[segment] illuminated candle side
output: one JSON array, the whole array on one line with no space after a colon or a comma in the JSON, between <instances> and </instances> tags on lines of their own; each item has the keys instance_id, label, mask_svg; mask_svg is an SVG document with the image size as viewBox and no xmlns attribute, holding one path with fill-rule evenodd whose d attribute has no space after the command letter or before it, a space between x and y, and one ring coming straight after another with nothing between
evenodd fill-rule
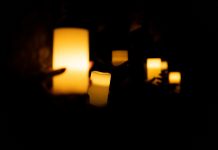
<instances>
[{"instance_id":1,"label":"illuminated candle side","mask_svg":"<svg viewBox=\"0 0 218 150\"><path fill-rule=\"evenodd\" d=\"M180 86L181 82L181 73L179 72L170 72L169 75L169 84L174 84L175 86L174 92L178 94L180 93L181 89L181 84Z\"/></svg>"},{"instance_id":2,"label":"illuminated candle side","mask_svg":"<svg viewBox=\"0 0 218 150\"><path fill-rule=\"evenodd\" d=\"M127 61L128 61L128 51L126 50L113 50L112 53L112 63L114 66L118 66Z\"/></svg>"},{"instance_id":3,"label":"illuminated candle side","mask_svg":"<svg viewBox=\"0 0 218 150\"><path fill-rule=\"evenodd\" d=\"M161 64L161 68L162 72L163 70L167 70L168 68L168 62L166 61L162 61Z\"/></svg>"},{"instance_id":4,"label":"illuminated candle side","mask_svg":"<svg viewBox=\"0 0 218 150\"><path fill-rule=\"evenodd\" d=\"M98 107L106 106L107 104L107 102L109 91L110 82L111 78L111 74L109 73L105 73L97 71L92 71L91 76L91 80L92 84L88 91L88 93L90 97L90 104L91 104Z\"/></svg>"},{"instance_id":5,"label":"illuminated candle side","mask_svg":"<svg viewBox=\"0 0 218 150\"><path fill-rule=\"evenodd\" d=\"M179 72L170 72L169 75L169 83L172 84L180 84L181 82L181 73Z\"/></svg>"},{"instance_id":6,"label":"illuminated candle side","mask_svg":"<svg viewBox=\"0 0 218 150\"><path fill-rule=\"evenodd\" d=\"M158 77L160 75L161 71L161 59L159 58L149 58L148 57L146 66L147 70L147 80L150 80L154 78L154 77Z\"/></svg>"},{"instance_id":7,"label":"illuminated candle side","mask_svg":"<svg viewBox=\"0 0 218 150\"><path fill-rule=\"evenodd\" d=\"M52 89L54 94L67 94L76 93L80 94L87 93L89 81L89 75L88 77L89 69L89 34L88 30L80 28L58 28L54 30L53 49L53 69L66 68L66 71L62 74L53 77L53 89Z\"/></svg>"}]
</instances>

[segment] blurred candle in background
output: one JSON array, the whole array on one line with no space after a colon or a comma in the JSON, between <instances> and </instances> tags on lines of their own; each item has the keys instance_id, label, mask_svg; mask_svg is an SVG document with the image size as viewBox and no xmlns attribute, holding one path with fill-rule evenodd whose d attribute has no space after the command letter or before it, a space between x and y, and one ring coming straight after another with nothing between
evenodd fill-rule
<instances>
[{"instance_id":1,"label":"blurred candle in background","mask_svg":"<svg viewBox=\"0 0 218 150\"><path fill-rule=\"evenodd\" d=\"M127 61L128 61L128 51L126 50L113 50L112 53L112 63L114 66L118 66Z\"/></svg>"},{"instance_id":2,"label":"blurred candle in background","mask_svg":"<svg viewBox=\"0 0 218 150\"><path fill-rule=\"evenodd\" d=\"M68 94L75 93L80 94L87 93L89 81L89 75L88 77L89 69L89 34L88 30L80 28L57 28L54 30L53 45L53 69L56 70L54 69L66 68L66 71L62 74L53 77L53 90L54 94Z\"/></svg>"},{"instance_id":3,"label":"blurred candle in background","mask_svg":"<svg viewBox=\"0 0 218 150\"><path fill-rule=\"evenodd\" d=\"M179 72L170 72L169 75L169 83L172 84L180 84L181 82L181 73Z\"/></svg>"},{"instance_id":4,"label":"blurred candle in background","mask_svg":"<svg viewBox=\"0 0 218 150\"><path fill-rule=\"evenodd\" d=\"M150 80L154 78L154 77L158 77L160 75L161 71L161 66L162 68L161 63L161 58L148 58L147 61L146 65L147 71L147 80Z\"/></svg>"},{"instance_id":5,"label":"blurred candle in background","mask_svg":"<svg viewBox=\"0 0 218 150\"><path fill-rule=\"evenodd\" d=\"M92 71L91 74L91 81L92 83L88 91L89 97L90 95L90 104L100 107L108 105L107 104L107 102L109 91L111 76L111 74L110 73L106 73L97 71Z\"/></svg>"},{"instance_id":6,"label":"blurred candle in background","mask_svg":"<svg viewBox=\"0 0 218 150\"><path fill-rule=\"evenodd\" d=\"M166 61L162 61L161 64L161 70L163 71L164 70L168 70L168 62Z\"/></svg>"},{"instance_id":7,"label":"blurred candle in background","mask_svg":"<svg viewBox=\"0 0 218 150\"><path fill-rule=\"evenodd\" d=\"M170 84L174 84L175 86L174 92L176 93L180 93L181 89L181 84L180 86L181 82L181 73L179 72L170 72L169 75L169 82Z\"/></svg>"}]
</instances>

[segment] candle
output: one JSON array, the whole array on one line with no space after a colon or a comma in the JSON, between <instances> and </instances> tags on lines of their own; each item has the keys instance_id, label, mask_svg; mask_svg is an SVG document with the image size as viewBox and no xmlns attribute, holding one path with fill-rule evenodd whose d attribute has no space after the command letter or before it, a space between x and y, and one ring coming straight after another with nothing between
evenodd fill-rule
<instances>
[{"instance_id":1,"label":"candle","mask_svg":"<svg viewBox=\"0 0 218 150\"><path fill-rule=\"evenodd\" d=\"M162 72L163 70L167 70L168 68L168 62L166 61L162 61L161 64L161 68Z\"/></svg>"},{"instance_id":2,"label":"candle","mask_svg":"<svg viewBox=\"0 0 218 150\"><path fill-rule=\"evenodd\" d=\"M160 75L161 71L161 58L148 58L147 61L147 80L150 80L154 78L154 77L158 77Z\"/></svg>"},{"instance_id":3,"label":"candle","mask_svg":"<svg viewBox=\"0 0 218 150\"><path fill-rule=\"evenodd\" d=\"M127 61L128 61L128 51L126 50L113 50L112 53L112 63L114 66L118 66Z\"/></svg>"},{"instance_id":4,"label":"candle","mask_svg":"<svg viewBox=\"0 0 218 150\"><path fill-rule=\"evenodd\" d=\"M180 87L181 79L181 73L179 72L170 72L169 75L169 83L172 84L176 85L174 91L175 93L179 94L181 90L181 85Z\"/></svg>"},{"instance_id":5,"label":"candle","mask_svg":"<svg viewBox=\"0 0 218 150\"><path fill-rule=\"evenodd\" d=\"M110 82L111 78L111 74L109 73L105 73L97 71L92 71L91 74L91 80L92 84L88 91L90 98L90 104L100 107L108 105L107 104L107 102L109 91Z\"/></svg>"},{"instance_id":6,"label":"candle","mask_svg":"<svg viewBox=\"0 0 218 150\"><path fill-rule=\"evenodd\" d=\"M179 72L170 72L169 75L169 83L172 84L180 84L181 82L181 73Z\"/></svg>"},{"instance_id":7,"label":"candle","mask_svg":"<svg viewBox=\"0 0 218 150\"><path fill-rule=\"evenodd\" d=\"M53 93L56 94L68 94L75 93L80 94L87 93L89 81L89 75L88 77L89 69L89 34L88 30L80 28L58 28L54 30L53 47L53 69L66 68L66 71L62 74L58 75L53 78Z\"/></svg>"}]
</instances>

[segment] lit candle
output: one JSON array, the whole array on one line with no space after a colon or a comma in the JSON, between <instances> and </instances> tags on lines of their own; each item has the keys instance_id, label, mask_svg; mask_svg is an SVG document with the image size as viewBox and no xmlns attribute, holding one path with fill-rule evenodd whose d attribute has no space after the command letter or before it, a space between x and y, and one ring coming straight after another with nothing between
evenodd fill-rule
<instances>
[{"instance_id":1,"label":"lit candle","mask_svg":"<svg viewBox=\"0 0 218 150\"><path fill-rule=\"evenodd\" d=\"M174 91L176 93L180 93L181 89L180 82L181 84L181 73L179 72L170 72L169 75L169 83L172 84L176 85Z\"/></svg>"},{"instance_id":2,"label":"lit candle","mask_svg":"<svg viewBox=\"0 0 218 150\"><path fill-rule=\"evenodd\" d=\"M128 51L126 50L113 50L112 53L112 63L114 66L118 66L127 61L128 61Z\"/></svg>"},{"instance_id":3,"label":"lit candle","mask_svg":"<svg viewBox=\"0 0 218 150\"><path fill-rule=\"evenodd\" d=\"M58 28L54 30L53 53L53 69L66 68L66 71L62 74L58 75L53 78L53 90L54 94L67 94L76 93L80 94L87 93L89 81L89 75L88 77L89 69L89 34L88 30L80 28Z\"/></svg>"},{"instance_id":4,"label":"lit candle","mask_svg":"<svg viewBox=\"0 0 218 150\"><path fill-rule=\"evenodd\" d=\"M92 84L90 88L89 89L88 93L90 97L90 104L100 107L108 105L107 104L107 102L109 91L110 82L111 78L111 74L109 73L105 73L97 71L92 71L91 76L91 80Z\"/></svg>"},{"instance_id":5,"label":"lit candle","mask_svg":"<svg viewBox=\"0 0 218 150\"><path fill-rule=\"evenodd\" d=\"M161 64L161 68L162 72L163 70L167 70L168 68L168 62L166 61L162 61Z\"/></svg>"},{"instance_id":6,"label":"lit candle","mask_svg":"<svg viewBox=\"0 0 218 150\"><path fill-rule=\"evenodd\" d=\"M180 84L181 82L181 73L179 72L170 72L169 75L169 83L172 84Z\"/></svg>"},{"instance_id":7,"label":"lit candle","mask_svg":"<svg viewBox=\"0 0 218 150\"><path fill-rule=\"evenodd\" d=\"M150 80L154 78L154 77L158 77L160 75L161 71L161 58L148 58L147 61L147 65L146 63L147 67L147 80Z\"/></svg>"}]
</instances>

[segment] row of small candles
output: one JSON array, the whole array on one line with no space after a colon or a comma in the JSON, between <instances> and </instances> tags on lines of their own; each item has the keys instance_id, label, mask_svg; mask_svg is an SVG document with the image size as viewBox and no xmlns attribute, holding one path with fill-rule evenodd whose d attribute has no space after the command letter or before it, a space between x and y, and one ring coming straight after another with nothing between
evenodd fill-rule
<instances>
[{"instance_id":1,"label":"row of small candles","mask_svg":"<svg viewBox=\"0 0 218 150\"><path fill-rule=\"evenodd\" d=\"M83 94L88 93L90 97L90 104L97 106L106 106L107 102L109 91L111 77L111 73L105 73L97 71L92 71L90 79L89 78L89 34L88 30L80 28L57 28L54 30L53 47L53 69L66 68L66 70L63 74L53 77L53 85L52 89L54 94ZM150 80L154 78L159 76L162 70L168 70L168 63L165 61L161 61L161 58L148 58L145 64L147 71L147 80ZM112 53L112 63L114 66L118 66L127 61L128 61L128 50L113 50ZM181 80L181 74L178 72L169 72L169 84L180 84ZM89 80L91 80L91 86L89 86Z\"/></svg>"}]
</instances>

